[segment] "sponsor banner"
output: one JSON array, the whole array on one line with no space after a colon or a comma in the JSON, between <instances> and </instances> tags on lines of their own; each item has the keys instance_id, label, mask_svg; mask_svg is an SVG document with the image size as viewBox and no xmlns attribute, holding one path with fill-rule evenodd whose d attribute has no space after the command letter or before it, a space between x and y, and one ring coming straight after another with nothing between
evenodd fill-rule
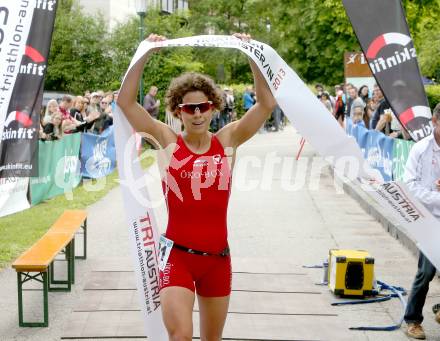
<instances>
[{"instance_id":1,"label":"sponsor banner","mask_svg":"<svg viewBox=\"0 0 440 341\"><path fill-rule=\"evenodd\" d=\"M344 52L344 71L345 77L369 77L374 78L369 68L367 60L362 52Z\"/></svg>"},{"instance_id":2,"label":"sponsor banner","mask_svg":"<svg viewBox=\"0 0 440 341\"><path fill-rule=\"evenodd\" d=\"M38 159L39 117L45 75L55 16L57 1L40 1L18 0L9 2L0 8L0 64L2 68L0 79L0 130L1 134L0 153L0 178L14 176L23 177L36 176L38 171L37 163Z\"/></svg>"},{"instance_id":3,"label":"sponsor banner","mask_svg":"<svg viewBox=\"0 0 440 341\"><path fill-rule=\"evenodd\" d=\"M419 249L432 263L438 269L440 269L440 253L438 248L440 237L439 220L434 217L419 201L415 199L406 187L401 182L391 182L372 186L358 181L358 184L364 187L377 202L391 213L398 223L400 228L407 232L411 238L415 241Z\"/></svg>"},{"instance_id":4,"label":"sponsor banner","mask_svg":"<svg viewBox=\"0 0 440 341\"><path fill-rule=\"evenodd\" d=\"M366 147L367 149L368 132L369 130L365 128L364 124L363 123L359 124L353 124L351 118L347 117L345 121L347 135L354 137L361 150L364 157L365 159L367 156L367 152Z\"/></svg>"},{"instance_id":5,"label":"sponsor banner","mask_svg":"<svg viewBox=\"0 0 440 341\"><path fill-rule=\"evenodd\" d=\"M371 91L375 85L376 81L371 72L369 68L367 60L362 52L345 52L344 55L344 72L346 83L350 83L359 89L362 85L367 85Z\"/></svg>"},{"instance_id":6,"label":"sponsor banner","mask_svg":"<svg viewBox=\"0 0 440 341\"><path fill-rule=\"evenodd\" d=\"M363 124L357 124L359 125L355 125L356 129L355 128L353 132L357 142L360 148L363 153L364 158L367 158L367 148L368 136L369 130L365 128Z\"/></svg>"},{"instance_id":7,"label":"sponsor banner","mask_svg":"<svg viewBox=\"0 0 440 341\"><path fill-rule=\"evenodd\" d=\"M232 36L198 36L151 43L145 41L140 44L131 62L128 72L150 49L160 46L189 46L234 48L240 50L255 62L264 76L280 107L305 139L340 172L350 177L356 177L360 174L369 178L381 179L380 173L370 168L353 138L349 137L323 105L297 75L270 46L256 41L244 42ZM115 137L118 166L124 203L128 222L130 241L142 314L144 318L146 335L153 340L169 340L163 324L158 296L158 288L159 274L156 253L158 249L159 235L151 200L146 187L148 183L138 161L136 149L136 139L132 132L132 128L118 106L114 114L115 124ZM356 162L359 170L356 174L347 174L347 165L349 161ZM326 133L324 138L320 129L316 130L316 126L325 127Z\"/></svg>"},{"instance_id":8,"label":"sponsor banner","mask_svg":"<svg viewBox=\"0 0 440 341\"><path fill-rule=\"evenodd\" d=\"M28 190L29 186L29 178L22 178L14 177L12 178L0 178L0 217L1 217L24 210L30 207L27 197Z\"/></svg>"},{"instance_id":9,"label":"sponsor banner","mask_svg":"<svg viewBox=\"0 0 440 341\"><path fill-rule=\"evenodd\" d=\"M417 59L416 51L410 35L403 8L400 0L371 0L367 1L361 0L342 0L346 11L372 72L398 119L411 135L416 142L432 133L431 112L422 82Z\"/></svg>"},{"instance_id":10,"label":"sponsor banner","mask_svg":"<svg viewBox=\"0 0 440 341\"><path fill-rule=\"evenodd\" d=\"M354 126L352 121L351 118L347 117L345 121L345 126L346 132L349 136L353 136L353 132L352 131Z\"/></svg>"},{"instance_id":11,"label":"sponsor banner","mask_svg":"<svg viewBox=\"0 0 440 341\"><path fill-rule=\"evenodd\" d=\"M403 181L403 176L405 168L409 153L414 143L413 141L408 141L399 139L395 139L393 151L393 180L398 181Z\"/></svg>"},{"instance_id":12,"label":"sponsor banner","mask_svg":"<svg viewBox=\"0 0 440 341\"><path fill-rule=\"evenodd\" d=\"M112 173L116 166L116 154L114 140L114 134L113 127L109 127L100 135L85 133L81 135L81 175L84 177L97 179Z\"/></svg>"},{"instance_id":13,"label":"sponsor banner","mask_svg":"<svg viewBox=\"0 0 440 341\"><path fill-rule=\"evenodd\" d=\"M31 2L22 0L24 1L8 1L6 5L3 0L0 9L0 132L3 132L3 128L8 111L7 111L9 100L12 94L17 76L20 70L20 66L22 58L25 53L26 45L33 15L35 5ZM0 139L0 147L1 145L3 139Z\"/></svg>"},{"instance_id":14,"label":"sponsor banner","mask_svg":"<svg viewBox=\"0 0 440 341\"><path fill-rule=\"evenodd\" d=\"M77 187L81 180L79 155L81 140L81 134L72 134L64 135L62 139L55 141L39 141L39 177L31 179L30 183L31 199L32 206L44 200L66 193L70 193L73 188Z\"/></svg>"},{"instance_id":15,"label":"sponsor banner","mask_svg":"<svg viewBox=\"0 0 440 341\"><path fill-rule=\"evenodd\" d=\"M351 119L349 117L346 121L346 128L347 134L355 138L356 141L362 151L365 158L371 167L378 170L382 174L384 181L391 181L393 173L393 152L394 140L377 131L366 129L363 123L357 124L353 124Z\"/></svg>"},{"instance_id":16,"label":"sponsor banner","mask_svg":"<svg viewBox=\"0 0 440 341\"><path fill-rule=\"evenodd\" d=\"M392 171L393 149L394 139L390 138L386 136L382 133L374 130L369 130L367 134L366 145L365 149L366 151L366 158L370 165L372 167L380 171L385 181L392 181Z\"/></svg>"}]
</instances>

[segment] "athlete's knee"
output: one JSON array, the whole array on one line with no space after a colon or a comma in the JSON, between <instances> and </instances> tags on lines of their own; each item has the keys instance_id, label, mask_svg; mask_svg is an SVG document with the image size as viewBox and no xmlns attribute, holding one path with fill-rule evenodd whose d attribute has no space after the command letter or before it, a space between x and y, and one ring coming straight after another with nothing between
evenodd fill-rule
<instances>
[{"instance_id":1,"label":"athlete's knee","mask_svg":"<svg viewBox=\"0 0 440 341\"><path fill-rule=\"evenodd\" d=\"M169 325L167 329L170 341L191 341L192 339L192 326L183 325L177 326L179 325L175 325L175 326L170 328Z\"/></svg>"},{"instance_id":2,"label":"athlete's knee","mask_svg":"<svg viewBox=\"0 0 440 341\"><path fill-rule=\"evenodd\" d=\"M192 334L184 331L179 331L177 330L173 332L169 332L169 340L172 341L192 341Z\"/></svg>"},{"instance_id":3,"label":"athlete's knee","mask_svg":"<svg viewBox=\"0 0 440 341\"><path fill-rule=\"evenodd\" d=\"M207 334L201 335L200 341L221 341L222 339L222 335L217 333L209 333L211 334Z\"/></svg>"}]
</instances>

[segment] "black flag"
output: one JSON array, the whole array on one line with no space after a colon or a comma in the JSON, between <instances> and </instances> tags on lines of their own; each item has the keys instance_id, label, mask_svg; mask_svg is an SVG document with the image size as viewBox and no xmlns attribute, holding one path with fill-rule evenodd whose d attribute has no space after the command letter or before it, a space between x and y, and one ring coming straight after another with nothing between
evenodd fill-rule
<instances>
[{"instance_id":1,"label":"black flag","mask_svg":"<svg viewBox=\"0 0 440 341\"><path fill-rule=\"evenodd\" d=\"M56 11L56 1L21 1L17 0L1 8L2 14L4 37L11 37L10 42L6 44L6 39L1 39L4 46L0 46L6 54L1 55L1 64L6 65L10 74L3 74L2 84L6 85L2 89L7 95L1 97L2 112L0 154L0 178L11 177L21 177L38 176L38 144L40 124L39 120L41 107L43 89ZM30 27L22 23L23 19L27 14L31 7L35 6ZM12 91L7 88L7 84L13 85ZM24 51L23 55L18 55L18 51ZM26 41L22 38L28 33ZM13 73L16 67L18 72Z\"/></svg>"},{"instance_id":2,"label":"black flag","mask_svg":"<svg viewBox=\"0 0 440 341\"><path fill-rule=\"evenodd\" d=\"M401 123L408 131L414 140L418 141L432 132L431 113L419 69L416 52L409 30L402 5L400 0L343 0L346 12L350 20L359 42L368 61L371 70L386 99L390 104L394 112Z\"/></svg>"}]
</instances>

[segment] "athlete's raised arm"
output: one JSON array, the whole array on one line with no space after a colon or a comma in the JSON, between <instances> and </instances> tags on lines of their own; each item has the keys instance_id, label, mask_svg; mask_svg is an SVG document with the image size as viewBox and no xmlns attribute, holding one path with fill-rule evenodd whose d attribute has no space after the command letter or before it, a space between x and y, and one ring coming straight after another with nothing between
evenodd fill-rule
<instances>
[{"instance_id":1,"label":"athlete's raised arm","mask_svg":"<svg viewBox=\"0 0 440 341\"><path fill-rule=\"evenodd\" d=\"M121 87L118 98L117 103L124 113L127 119L135 130L140 133L144 132L151 135L165 148L174 139L175 141L175 134L170 127L160 121L153 118L137 101L138 87L141 75L144 69L145 64L156 50L149 50L151 51L141 58L131 69L127 75ZM162 41L167 38L152 33L147 39L149 42Z\"/></svg>"},{"instance_id":2,"label":"athlete's raised arm","mask_svg":"<svg viewBox=\"0 0 440 341\"><path fill-rule=\"evenodd\" d=\"M219 133L219 136L226 133L232 147L237 147L253 136L265 122L276 106L276 101L271 92L266 82L257 65L250 59L249 60L251 69L253 74L255 90L256 90L256 102L245 114L242 118L224 127ZM247 41L251 38L246 34L233 34L238 38ZM225 133L221 131L225 129Z\"/></svg>"}]
</instances>

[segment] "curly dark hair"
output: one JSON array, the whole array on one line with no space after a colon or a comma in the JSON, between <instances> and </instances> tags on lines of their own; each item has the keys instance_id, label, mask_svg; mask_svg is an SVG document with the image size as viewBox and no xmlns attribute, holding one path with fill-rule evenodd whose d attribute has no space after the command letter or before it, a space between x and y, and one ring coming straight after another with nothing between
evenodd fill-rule
<instances>
[{"instance_id":1,"label":"curly dark hair","mask_svg":"<svg viewBox=\"0 0 440 341\"><path fill-rule=\"evenodd\" d=\"M165 97L167 108L174 116L177 116L178 109L178 105L182 103L184 95L192 91L202 91L208 98L208 100L212 101L215 108L220 111L224 105L221 91L212 79L202 74L193 72L188 72L172 80Z\"/></svg>"}]
</instances>

